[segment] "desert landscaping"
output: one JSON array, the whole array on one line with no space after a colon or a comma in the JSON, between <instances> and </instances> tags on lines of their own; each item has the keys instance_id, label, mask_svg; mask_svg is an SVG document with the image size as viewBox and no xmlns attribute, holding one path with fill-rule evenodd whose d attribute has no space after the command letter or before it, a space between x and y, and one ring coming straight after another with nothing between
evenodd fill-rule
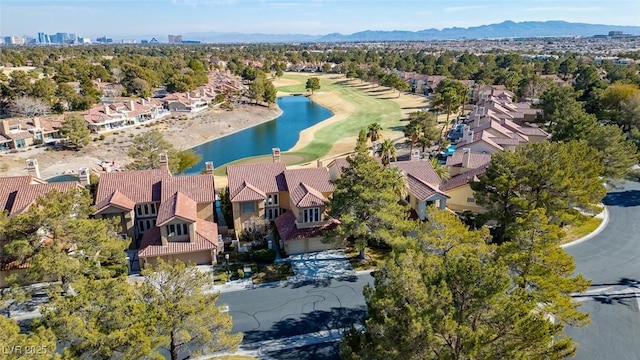
<instances>
[{"instance_id":1,"label":"desert landscaping","mask_svg":"<svg viewBox=\"0 0 640 360\"><path fill-rule=\"evenodd\" d=\"M25 175L25 159L35 158L39 161L41 175L44 179L60 175L74 174L82 167L100 169L98 164L115 162L116 168L122 167L131 161L126 153L134 135L154 129L158 130L179 149L186 149L275 118L282 113L277 106L267 107L252 105L236 105L233 110L211 109L192 116L175 115L151 125L125 129L101 136L93 135L94 141L79 152L50 150L43 147L24 150L0 155L0 166L4 176ZM301 132L299 142L283 156L288 165L311 166L314 159L321 158L327 160L345 155L353 150L358 130L364 128L370 123L377 122L382 124L384 137L399 140L403 137L401 128L408 113L424 108L429 104L425 97L407 93L398 94L395 90L357 80L348 80L342 75L320 75L322 87L311 96L312 100L332 111L334 116ZM309 75L288 72L284 77L273 80L279 91L278 96L284 96L294 93L305 93L304 84ZM221 187L227 184L222 168L216 174L216 186ZM238 162L259 162L268 161L268 157L253 157Z\"/></svg>"}]
</instances>

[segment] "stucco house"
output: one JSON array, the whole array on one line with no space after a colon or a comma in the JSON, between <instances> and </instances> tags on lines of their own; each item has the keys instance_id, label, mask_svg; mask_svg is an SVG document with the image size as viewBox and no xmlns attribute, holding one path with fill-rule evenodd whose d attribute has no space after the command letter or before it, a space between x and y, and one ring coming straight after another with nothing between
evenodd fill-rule
<instances>
[{"instance_id":1,"label":"stucco house","mask_svg":"<svg viewBox=\"0 0 640 360\"><path fill-rule=\"evenodd\" d=\"M52 183L48 183L40 178L39 167L36 159L26 159L28 175L22 176L0 177L0 211L2 211L9 217L13 217L22 213L28 210L30 206L34 204L39 197L44 196L54 190L65 192L80 188L84 185L79 182L72 181ZM22 273L29 265L29 259L20 260L4 254L3 250L5 243L4 239L0 239L0 288L7 286L7 278L12 275ZM85 181L85 185L89 183L88 172L86 177L81 177L81 181Z\"/></svg>"},{"instance_id":2,"label":"stucco house","mask_svg":"<svg viewBox=\"0 0 640 360\"><path fill-rule=\"evenodd\" d=\"M49 115L30 118L11 118L0 120L0 150L21 149L34 145L58 141L59 130L64 122L64 115Z\"/></svg>"},{"instance_id":3,"label":"stucco house","mask_svg":"<svg viewBox=\"0 0 640 360\"><path fill-rule=\"evenodd\" d=\"M212 163L207 164L205 173L200 175L172 176L169 171L167 154L161 154L161 165L159 169L105 173L100 176L95 199L95 218L117 218L121 225L121 236L133 239L131 249L137 249L141 268L148 264L155 265L160 258L166 261L178 260L200 264L216 264L216 254L222 251L223 247L214 218L214 205L215 199L213 169Z\"/></svg>"},{"instance_id":4,"label":"stucco house","mask_svg":"<svg viewBox=\"0 0 640 360\"><path fill-rule=\"evenodd\" d=\"M491 160L491 155L484 153L474 153L468 148L464 148L454 152L452 156L448 157L446 165L450 176L448 180L441 185L441 190L445 192L449 197L447 204L448 208L453 211L463 211L467 210L475 212L485 212L484 208L476 204L473 191L470 186L471 182L479 180L479 176L485 173L488 166Z\"/></svg>"},{"instance_id":5,"label":"stucco house","mask_svg":"<svg viewBox=\"0 0 640 360\"><path fill-rule=\"evenodd\" d=\"M334 189L330 178L329 171L326 167L287 170L285 164L280 161L280 150L276 148L272 150L274 163L239 165L231 165L226 168L229 182L229 194L232 205L235 231L240 233L253 225L252 218L256 217L274 221L286 252L292 254L329 249L335 245L322 242L324 232L335 227L337 222L325 220L326 204Z\"/></svg>"},{"instance_id":6,"label":"stucco house","mask_svg":"<svg viewBox=\"0 0 640 360\"><path fill-rule=\"evenodd\" d=\"M443 192L440 188L442 181L433 168L428 160L418 159L411 159L413 160L403 161L391 162L389 166L396 167L403 173L408 185L408 193L404 200L409 204L415 216L421 220L426 220L426 207L430 205L434 205L441 209L446 209L448 201L448 195ZM342 157L331 161L328 165L329 172L332 180L333 181L339 178L344 169L349 167L348 161Z\"/></svg>"}]
</instances>

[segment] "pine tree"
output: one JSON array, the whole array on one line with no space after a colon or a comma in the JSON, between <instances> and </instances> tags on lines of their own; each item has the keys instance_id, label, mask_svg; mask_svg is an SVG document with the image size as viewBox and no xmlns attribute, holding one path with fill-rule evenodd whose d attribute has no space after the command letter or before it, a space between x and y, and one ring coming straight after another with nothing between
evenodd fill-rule
<instances>
[{"instance_id":1,"label":"pine tree","mask_svg":"<svg viewBox=\"0 0 640 360\"><path fill-rule=\"evenodd\" d=\"M177 360L180 351L188 351L193 355L206 352L227 351L235 350L243 338L241 334L230 334L232 324L230 316L222 312L215 304L220 293L204 293L205 288L213 283L209 273L202 273L193 265L188 266L179 261L170 264L160 260L155 269L149 268L143 270L143 274L146 278L141 290L144 302L148 307L148 316L154 323L154 332L159 338L160 344L168 349L172 360Z\"/></svg>"}]
</instances>

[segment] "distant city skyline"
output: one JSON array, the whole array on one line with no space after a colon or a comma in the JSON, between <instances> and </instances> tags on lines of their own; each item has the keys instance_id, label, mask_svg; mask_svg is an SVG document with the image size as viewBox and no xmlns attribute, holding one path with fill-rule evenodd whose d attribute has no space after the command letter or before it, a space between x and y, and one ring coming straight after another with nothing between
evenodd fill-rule
<instances>
[{"instance_id":1,"label":"distant city skyline","mask_svg":"<svg viewBox=\"0 0 640 360\"><path fill-rule=\"evenodd\" d=\"M169 34L186 34L196 32L226 32L280 34L304 34L317 35L337 32L347 34L367 30L403 30L414 31L432 28L469 27L502 22L509 19L516 22L558 20L595 24L640 26L640 0L613 0L604 2L600 0L538 0L529 1L505 0L469 1L379 0L188 0L58 0L51 1L31 0L3 0L0 4L0 34L4 36L36 36L40 32L48 33L67 32L94 39L98 36L118 37L154 35L164 34L165 38Z\"/></svg>"}]
</instances>

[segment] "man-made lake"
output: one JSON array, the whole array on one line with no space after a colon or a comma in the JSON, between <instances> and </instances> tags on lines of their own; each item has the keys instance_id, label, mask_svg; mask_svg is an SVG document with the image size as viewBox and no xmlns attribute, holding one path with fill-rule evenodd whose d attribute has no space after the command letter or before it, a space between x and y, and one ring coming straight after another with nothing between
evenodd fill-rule
<instances>
[{"instance_id":1,"label":"man-made lake","mask_svg":"<svg viewBox=\"0 0 640 360\"><path fill-rule=\"evenodd\" d=\"M205 161L213 161L215 168L239 159L252 156L270 154L272 148L279 147L283 152L293 147L298 140L301 131L331 117L332 113L327 109L315 103L303 96L288 96L277 99L277 104L283 111L282 115L273 120L211 141L193 148L194 152L202 156L201 162L186 171L187 174L199 173L203 169Z\"/></svg>"}]
</instances>

